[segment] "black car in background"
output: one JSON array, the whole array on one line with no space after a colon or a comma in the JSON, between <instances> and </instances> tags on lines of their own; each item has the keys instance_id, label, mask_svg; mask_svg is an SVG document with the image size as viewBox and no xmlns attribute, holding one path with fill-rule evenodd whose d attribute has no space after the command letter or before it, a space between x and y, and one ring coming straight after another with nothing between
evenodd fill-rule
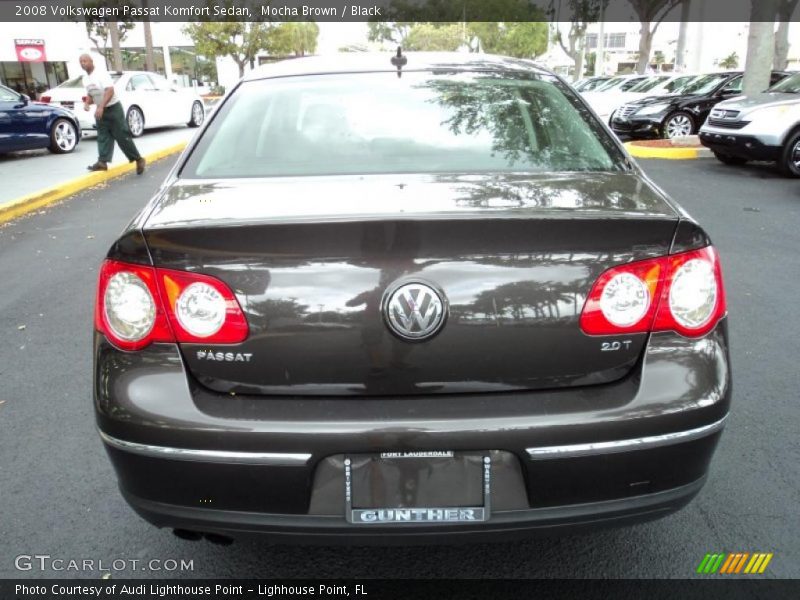
<instances>
[{"instance_id":1,"label":"black car in background","mask_svg":"<svg viewBox=\"0 0 800 600\"><path fill-rule=\"evenodd\" d=\"M187 537L235 536L258 532L305 541L433 541L628 523L660 517L683 507L701 490L729 410L731 389L726 304L718 255L703 229L643 175L616 139L562 79L526 60L452 53L395 55L359 53L279 62L254 71L234 88L182 155L158 192L114 243L100 269L95 318L93 387L97 424L126 500L145 519Z\"/></svg>"},{"instance_id":2,"label":"black car in background","mask_svg":"<svg viewBox=\"0 0 800 600\"><path fill-rule=\"evenodd\" d=\"M615 111L610 120L611 127L616 134L636 138L651 138L655 137L672 138L695 134L704 123L710 111L717 103L741 94L743 76L742 72L721 72L699 77L683 90L681 94L649 97L626 104ZM789 74L785 72L773 71L769 85L773 85Z\"/></svg>"},{"instance_id":3,"label":"black car in background","mask_svg":"<svg viewBox=\"0 0 800 600\"><path fill-rule=\"evenodd\" d=\"M28 96L19 93L5 86L0 85L0 153L47 148L52 152L60 154L72 152L79 142L81 137L80 125L76 116L66 109L32 101Z\"/></svg>"}]
</instances>

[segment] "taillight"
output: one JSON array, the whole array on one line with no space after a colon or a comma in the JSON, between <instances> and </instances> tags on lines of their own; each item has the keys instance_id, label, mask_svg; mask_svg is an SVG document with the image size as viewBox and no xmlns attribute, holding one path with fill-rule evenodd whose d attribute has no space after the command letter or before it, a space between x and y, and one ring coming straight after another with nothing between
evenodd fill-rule
<instances>
[{"instance_id":1,"label":"taillight","mask_svg":"<svg viewBox=\"0 0 800 600\"><path fill-rule=\"evenodd\" d=\"M40 97L39 101L43 103L50 103L53 97L44 95Z\"/></svg>"},{"instance_id":2,"label":"taillight","mask_svg":"<svg viewBox=\"0 0 800 600\"><path fill-rule=\"evenodd\" d=\"M224 283L210 276L106 260L100 270L95 313L95 327L116 346L124 350L138 350L154 342L202 342L218 344L238 343L246 339L249 332L246 320L234 295Z\"/></svg>"},{"instance_id":3,"label":"taillight","mask_svg":"<svg viewBox=\"0 0 800 600\"><path fill-rule=\"evenodd\" d=\"M654 331L672 330L689 337L701 336L709 332L726 313L726 303L720 263L715 249L710 247L665 257L669 274L669 278L662 293L657 314L653 327Z\"/></svg>"},{"instance_id":4,"label":"taillight","mask_svg":"<svg viewBox=\"0 0 800 600\"><path fill-rule=\"evenodd\" d=\"M726 306L720 266L716 252L711 246L701 249L660 258L634 262L609 269L597 279L587 299L580 317L581 330L590 335L612 335L671 330L688 337L702 336L709 332L726 312Z\"/></svg>"},{"instance_id":5,"label":"taillight","mask_svg":"<svg viewBox=\"0 0 800 600\"><path fill-rule=\"evenodd\" d=\"M101 265L97 293L95 315L95 327L107 337L114 345L124 350L138 350L154 342L169 342L174 340L158 291L156 271L153 267L130 264L108 260Z\"/></svg>"},{"instance_id":6,"label":"taillight","mask_svg":"<svg viewBox=\"0 0 800 600\"><path fill-rule=\"evenodd\" d=\"M222 344L240 343L247 338L249 331L246 320L234 295L227 285L215 278L209 276L181 271L156 269L159 274L159 281L163 287L165 302L168 308L167 314L178 342L202 342Z\"/></svg>"}]
</instances>

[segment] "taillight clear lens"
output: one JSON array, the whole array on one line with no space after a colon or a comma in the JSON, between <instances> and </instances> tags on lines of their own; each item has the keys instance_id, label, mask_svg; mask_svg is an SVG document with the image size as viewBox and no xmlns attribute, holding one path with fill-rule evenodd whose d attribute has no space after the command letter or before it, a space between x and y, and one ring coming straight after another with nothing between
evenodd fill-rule
<instances>
[{"instance_id":1,"label":"taillight clear lens","mask_svg":"<svg viewBox=\"0 0 800 600\"><path fill-rule=\"evenodd\" d=\"M603 289L600 299L600 307L603 314L610 323L620 327L629 327L640 321L647 312L650 304L650 298L647 286L641 279L631 273L619 273L610 279Z\"/></svg>"},{"instance_id":2,"label":"taillight clear lens","mask_svg":"<svg viewBox=\"0 0 800 600\"><path fill-rule=\"evenodd\" d=\"M219 332L225 321L227 308L225 298L212 286L205 283L193 283L183 290L177 300L175 307L176 316L181 325L187 332L199 337L207 337Z\"/></svg>"},{"instance_id":3,"label":"taillight clear lens","mask_svg":"<svg viewBox=\"0 0 800 600\"><path fill-rule=\"evenodd\" d=\"M155 301L144 281L134 273L128 272L119 272L111 276L108 281L104 296L104 311L107 323L114 335L123 340L131 342L140 341L148 335L155 324L156 314Z\"/></svg>"},{"instance_id":4,"label":"taillight clear lens","mask_svg":"<svg viewBox=\"0 0 800 600\"><path fill-rule=\"evenodd\" d=\"M681 265L673 277L669 294L669 309L676 321L685 327L695 329L707 323L714 313L717 299L717 285L713 265L706 260L698 259L692 259Z\"/></svg>"}]
</instances>

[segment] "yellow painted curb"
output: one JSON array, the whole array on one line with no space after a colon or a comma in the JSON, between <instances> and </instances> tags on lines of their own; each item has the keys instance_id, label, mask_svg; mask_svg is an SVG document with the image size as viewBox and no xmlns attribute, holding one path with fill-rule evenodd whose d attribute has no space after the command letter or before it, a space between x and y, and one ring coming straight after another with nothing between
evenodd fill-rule
<instances>
[{"instance_id":1,"label":"yellow painted curb","mask_svg":"<svg viewBox=\"0 0 800 600\"><path fill-rule=\"evenodd\" d=\"M682 147L662 148L638 145L636 142L626 142L625 145L631 155L638 158L655 158L680 160L691 159L697 159L700 155L700 150L696 148Z\"/></svg>"},{"instance_id":2,"label":"yellow painted curb","mask_svg":"<svg viewBox=\"0 0 800 600\"><path fill-rule=\"evenodd\" d=\"M2 204L0 204L0 224L10 221L31 212L59 201L76 193L90 188L112 179L135 171L135 163L126 163L109 167L108 171L102 172L92 172L58 185L47 188ZM185 148L186 143L182 142L143 156L147 162L151 163L181 151Z\"/></svg>"}]
</instances>

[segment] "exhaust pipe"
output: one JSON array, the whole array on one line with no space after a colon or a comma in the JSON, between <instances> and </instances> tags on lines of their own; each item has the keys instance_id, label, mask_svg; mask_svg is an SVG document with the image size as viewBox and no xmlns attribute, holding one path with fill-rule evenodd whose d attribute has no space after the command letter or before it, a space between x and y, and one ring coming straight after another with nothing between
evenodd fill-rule
<instances>
[{"instance_id":1,"label":"exhaust pipe","mask_svg":"<svg viewBox=\"0 0 800 600\"><path fill-rule=\"evenodd\" d=\"M197 541L202 538L202 534L198 532L184 529L173 529L173 534L177 537L184 540L191 541Z\"/></svg>"},{"instance_id":2,"label":"exhaust pipe","mask_svg":"<svg viewBox=\"0 0 800 600\"><path fill-rule=\"evenodd\" d=\"M197 541L204 538L211 543L222 546L228 546L233 543L234 539L220 534L210 533L205 533L184 529L173 529L173 534L178 538L189 541Z\"/></svg>"},{"instance_id":3,"label":"exhaust pipe","mask_svg":"<svg viewBox=\"0 0 800 600\"><path fill-rule=\"evenodd\" d=\"M232 544L234 540L231 538L223 535L211 533L203 534L206 540L216 545L224 546L228 546Z\"/></svg>"}]
</instances>

